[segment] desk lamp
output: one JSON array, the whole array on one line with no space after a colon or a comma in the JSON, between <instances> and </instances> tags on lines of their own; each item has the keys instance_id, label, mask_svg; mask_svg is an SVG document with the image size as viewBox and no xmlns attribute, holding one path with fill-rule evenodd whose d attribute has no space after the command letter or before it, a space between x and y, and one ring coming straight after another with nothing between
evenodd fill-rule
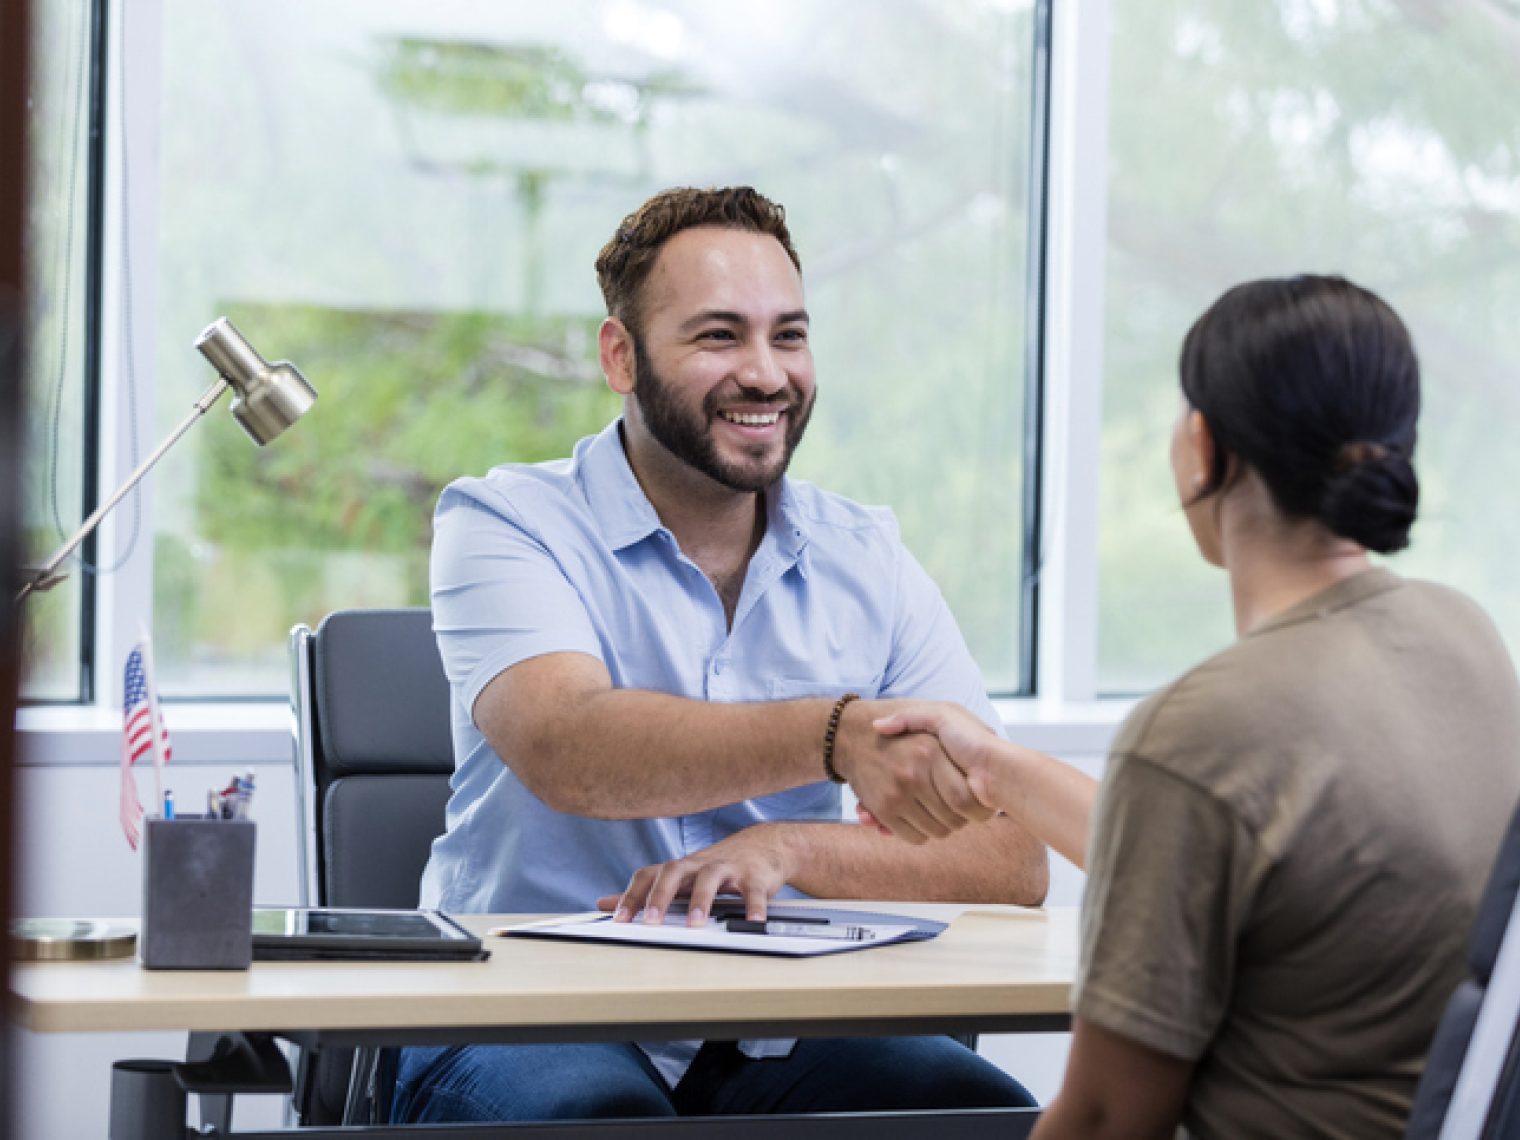
<instances>
[{"instance_id":1,"label":"desk lamp","mask_svg":"<svg viewBox=\"0 0 1520 1140\"><path fill-rule=\"evenodd\" d=\"M48 590L67 576L58 567L195 422L231 387L236 391L230 411L254 442L262 447L274 439L312 407L318 393L290 362L267 363L225 316L206 327L194 344L218 372L218 380L196 401L190 413L120 486L42 566L23 568L24 583L16 599L17 605L30 593Z\"/></svg>"}]
</instances>

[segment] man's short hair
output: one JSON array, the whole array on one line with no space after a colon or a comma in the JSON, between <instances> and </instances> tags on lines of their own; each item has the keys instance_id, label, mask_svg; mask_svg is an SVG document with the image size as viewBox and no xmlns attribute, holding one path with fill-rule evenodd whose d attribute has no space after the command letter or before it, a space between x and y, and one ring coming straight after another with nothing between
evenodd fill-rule
<instances>
[{"instance_id":1,"label":"man's short hair","mask_svg":"<svg viewBox=\"0 0 1520 1140\"><path fill-rule=\"evenodd\" d=\"M665 242L683 230L705 226L767 234L778 241L800 273L801 265L786 225L784 208L748 186L710 189L676 188L660 192L626 217L597 257L595 267L609 315L620 319L635 335L640 331L642 288Z\"/></svg>"}]
</instances>

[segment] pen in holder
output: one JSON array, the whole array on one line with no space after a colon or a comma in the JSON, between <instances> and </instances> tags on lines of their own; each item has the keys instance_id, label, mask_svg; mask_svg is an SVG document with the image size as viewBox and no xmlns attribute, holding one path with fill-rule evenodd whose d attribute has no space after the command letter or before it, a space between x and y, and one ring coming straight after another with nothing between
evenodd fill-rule
<instances>
[{"instance_id":1,"label":"pen in holder","mask_svg":"<svg viewBox=\"0 0 1520 1140\"><path fill-rule=\"evenodd\" d=\"M139 946L144 967L174 969L246 969L252 958L251 922L256 824L251 820L182 816L174 819L148 819L145 827L142 924Z\"/></svg>"}]
</instances>

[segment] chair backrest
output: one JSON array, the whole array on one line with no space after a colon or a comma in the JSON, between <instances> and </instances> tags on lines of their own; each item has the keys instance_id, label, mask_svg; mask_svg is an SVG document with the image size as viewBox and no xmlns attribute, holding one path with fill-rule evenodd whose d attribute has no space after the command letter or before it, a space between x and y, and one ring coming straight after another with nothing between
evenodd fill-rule
<instances>
[{"instance_id":1,"label":"chair backrest","mask_svg":"<svg viewBox=\"0 0 1520 1140\"><path fill-rule=\"evenodd\" d=\"M314 632L303 624L291 631L292 702L295 715L302 825L303 901L309 905L361 908L409 908L417 905L420 881L433 839L442 833L453 763L448 686L431 627L430 610L420 609L338 611L325 618ZM385 1051L364 1050L356 1066L354 1049L304 1050L297 1074L296 1109L304 1125L362 1122L386 1111L389 1089L384 1087Z\"/></svg>"},{"instance_id":2,"label":"chair backrest","mask_svg":"<svg viewBox=\"0 0 1520 1140\"><path fill-rule=\"evenodd\" d=\"M1520 951L1520 812L1518 808L1511 820L1479 906L1468 951L1470 974L1450 1000L1434 1037L1406 1133L1406 1140L1459 1140L1520 1135Z\"/></svg>"},{"instance_id":3,"label":"chair backrest","mask_svg":"<svg viewBox=\"0 0 1520 1140\"><path fill-rule=\"evenodd\" d=\"M338 611L326 617L314 633L302 625L291 634L297 740L303 772L307 902L340 907L411 907L417 905L419 881L433 839L443 832L448 779L454 770L449 712L449 690L431 627L430 611L419 609Z\"/></svg>"}]
</instances>

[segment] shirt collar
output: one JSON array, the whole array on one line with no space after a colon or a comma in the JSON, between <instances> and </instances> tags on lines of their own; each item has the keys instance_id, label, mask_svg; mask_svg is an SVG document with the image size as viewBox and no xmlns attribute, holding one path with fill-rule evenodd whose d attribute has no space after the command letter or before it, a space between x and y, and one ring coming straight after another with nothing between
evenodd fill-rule
<instances>
[{"instance_id":1,"label":"shirt collar","mask_svg":"<svg viewBox=\"0 0 1520 1140\"><path fill-rule=\"evenodd\" d=\"M805 578L807 573L807 560L803 555L809 540L807 521L802 513L795 487L789 478L784 476L767 496L767 528L766 541L773 541L780 557L787 563L795 563Z\"/></svg>"},{"instance_id":2,"label":"shirt collar","mask_svg":"<svg viewBox=\"0 0 1520 1140\"><path fill-rule=\"evenodd\" d=\"M1366 599L1399 587L1403 581L1401 577L1384 567L1374 566L1342 580L1297 603L1288 609L1274 616L1253 630L1246 636L1255 636L1296 623L1317 618L1324 618L1337 611L1356 604Z\"/></svg>"},{"instance_id":3,"label":"shirt collar","mask_svg":"<svg viewBox=\"0 0 1520 1140\"><path fill-rule=\"evenodd\" d=\"M636 543L662 529L662 523L634 475L623 447L620 432L622 420L620 416L599 433L583 442L579 464L579 477L590 509L604 538L615 551Z\"/></svg>"},{"instance_id":4,"label":"shirt collar","mask_svg":"<svg viewBox=\"0 0 1520 1140\"><path fill-rule=\"evenodd\" d=\"M580 479L589 507L604 538L613 550L623 549L665 529L643 490L628 462L620 432L621 416L581 445L579 463ZM767 493L767 532L762 544L774 543L779 554L788 562L798 560L808 541L808 529L792 482L784 476L776 488ZM805 564L799 562L799 568L805 572Z\"/></svg>"}]
</instances>

